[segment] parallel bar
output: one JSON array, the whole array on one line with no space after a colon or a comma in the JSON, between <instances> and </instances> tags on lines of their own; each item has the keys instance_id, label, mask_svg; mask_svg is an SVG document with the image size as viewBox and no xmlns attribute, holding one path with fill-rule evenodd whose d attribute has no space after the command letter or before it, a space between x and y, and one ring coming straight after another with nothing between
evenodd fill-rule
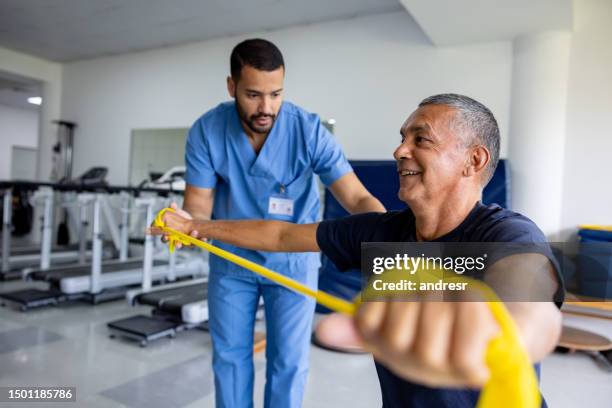
<instances>
[{"instance_id":1,"label":"parallel bar","mask_svg":"<svg viewBox=\"0 0 612 408\"><path fill-rule=\"evenodd\" d=\"M143 291L149 291L152 286L152 276L153 254L153 238L150 234L145 236L144 253L142 287ZM150 225L153 221L153 207L154 201L151 197L150 199L143 199L142 203L146 206L146 225Z\"/></svg>"},{"instance_id":2,"label":"parallel bar","mask_svg":"<svg viewBox=\"0 0 612 408\"><path fill-rule=\"evenodd\" d=\"M79 230L79 264L85 265L86 261L87 232L88 227L87 212L87 200L79 200L79 217L80 221Z\"/></svg>"},{"instance_id":3,"label":"parallel bar","mask_svg":"<svg viewBox=\"0 0 612 408\"><path fill-rule=\"evenodd\" d=\"M109 232L114 245L117 251L120 251L121 248L120 235L119 229L117 227L117 223L110 206L108 202L108 197L104 196L101 200L101 206L106 222L106 227Z\"/></svg>"},{"instance_id":4,"label":"parallel bar","mask_svg":"<svg viewBox=\"0 0 612 408\"><path fill-rule=\"evenodd\" d=\"M9 272L10 267L9 259L10 260L11 239L12 219L12 188L8 188L4 191L3 204L3 219L2 242L2 264L1 269L3 273Z\"/></svg>"},{"instance_id":5,"label":"parallel bar","mask_svg":"<svg viewBox=\"0 0 612 408\"><path fill-rule=\"evenodd\" d=\"M172 282L176 281L176 270L175 272L176 264L176 252L171 252L169 255L169 266L167 278L168 281Z\"/></svg>"},{"instance_id":6,"label":"parallel bar","mask_svg":"<svg viewBox=\"0 0 612 408\"><path fill-rule=\"evenodd\" d=\"M128 257L129 239L128 235L129 229L129 214L131 198L129 194L125 192L121 192L122 200L122 213L120 229L120 246L119 253L120 251L119 260L126 261Z\"/></svg>"},{"instance_id":7,"label":"parallel bar","mask_svg":"<svg viewBox=\"0 0 612 408\"><path fill-rule=\"evenodd\" d=\"M45 270L49 269L51 261L52 234L53 228L53 209L54 194L52 190L44 192L43 198L44 198L43 222L42 227L42 234L40 262L40 269Z\"/></svg>"},{"instance_id":8,"label":"parallel bar","mask_svg":"<svg viewBox=\"0 0 612 408\"><path fill-rule=\"evenodd\" d=\"M102 194L96 194L93 210L93 228L92 249L91 282L91 293L94 294L101 292L101 284L100 280L101 276L102 252L101 216L101 208Z\"/></svg>"}]
</instances>

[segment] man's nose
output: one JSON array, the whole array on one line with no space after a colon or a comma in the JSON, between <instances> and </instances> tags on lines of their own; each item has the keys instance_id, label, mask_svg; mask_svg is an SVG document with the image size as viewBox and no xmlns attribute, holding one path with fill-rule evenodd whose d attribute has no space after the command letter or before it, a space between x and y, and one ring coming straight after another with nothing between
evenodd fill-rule
<instances>
[{"instance_id":1,"label":"man's nose","mask_svg":"<svg viewBox=\"0 0 612 408\"><path fill-rule=\"evenodd\" d=\"M412 157L412 149L413 147L411 143L410 143L406 140L399 145L393 153L395 160L411 159Z\"/></svg>"},{"instance_id":2,"label":"man's nose","mask_svg":"<svg viewBox=\"0 0 612 408\"><path fill-rule=\"evenodd\" d=\"M271 115L272 113L272 101L270 97L269 96L265 96L261 98L261 101L259 105L258 113L262 114Z\"/></svg>"}]
</instances>

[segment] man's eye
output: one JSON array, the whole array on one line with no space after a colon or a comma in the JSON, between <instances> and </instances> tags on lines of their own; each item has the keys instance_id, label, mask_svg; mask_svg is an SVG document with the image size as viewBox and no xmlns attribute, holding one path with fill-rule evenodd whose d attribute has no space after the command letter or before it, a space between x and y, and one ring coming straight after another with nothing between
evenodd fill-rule
<instances>
[{"instance_id":1,"label":"man's eye","mask_svg":"<svg viewBox=\"0 0 612 408\"><path fill-rule=\"evenodd\" d=\"M421 136L416 135L418 136L415 137L415 142L418 144L423 143L429 140Z\"/></svg>"},{"instance_id":2,"label":"man's eye","mask_svg":"<svg viewBox=\"0 0 612 408\"><path fill-rule=\"evenodd\" d=\"M257 96L258 95L253 93L249 93L248 92L247 97L252 98L256 98Z\"/></svg>"}]
</instances>

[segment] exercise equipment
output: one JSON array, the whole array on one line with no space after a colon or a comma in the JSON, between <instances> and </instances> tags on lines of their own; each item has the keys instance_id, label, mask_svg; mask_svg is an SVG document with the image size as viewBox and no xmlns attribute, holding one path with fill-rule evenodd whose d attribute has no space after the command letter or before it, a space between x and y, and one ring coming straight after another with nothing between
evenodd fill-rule
<instances>
[{"instance_id":1,"label":"exercise equipment","mask_svg":"<svg viewBox=\"0 0 612 408\"><path fill-rule=\"evenodd\" d=\"M66 164L62 166L64 176L58 183L22 181L6 181L0 182L0 189L4 190L3 221L2 275L3 279L19 277L19 273L11 272L22 268L31 267L38 263L41 269L48 269L51 263L55 264L70 263L77 259L82 263L85 257L92 254L85 249L86 242L82 236L78 246L79 252L76 252L74 245L69 245L69 231L68 222L71 211L69 201L65 197L82 192L87 188L93 188L107 185L106 180L108 169L104 167L93 167L77 178L71 179L71 164ZM23 195L33 193L33 201L42 203L43 208L41 245L38 251L34 248L26 250L13 251L11 247L11 233L16 226L12 226L12 198L16 195L23 199ZM55 204L55 199L58 194L62 197L63 219L57 229L58 245L54 247L52 243L52 232L54 228ZM77 220L74 224L78 230L79 224ZM81 217L81 228L83 225L83 217ZM115 244L118 249L118 238ZM72 155L67 151L67 157Z\"/></svg>"},{"instance_id":2,"label":"exercise equipment","mask_svg":"<svg viewBox=\"0 0 612 408\"><path fill-rule=\"evenodd\" d=\"M575 300L565 301L562 307L562 312L566 313L611 319L612 319L612 302L579 301L577 297ZM567 297L569 300L569 293Z\"/></svg>"},{"instance_id":3,"label":"exercise equipment","mask_svg":"<svg viewBox=\"0 0 612 408\"><path fill-rule=\"evenodd\" d=\"M603 369L607 372L612 372L612 341L608 338L592 332L568 326L563 326L561 336L557 348L558 351L566 351L571 353L580 352L589 356Z\"/></svg>"},{"instance_id":4,"label":"exercise equipment","mask_svg":"<svg viewBox=\"0 0 612 408\"><path fill-rule=\"evenodd\" d=\"M143 269L147 270L153 281L174 280L182 277L199 275L203 264L197 259L187 259L176 265L170 265L166 260L154 260L152 252L152 240L145 240L145 258L127 258L127 220L123 217L120 232L116 227L108 199L108 195L126 193L139 194L144 191L158 194L167 195L169 190L143 189L117 186L85 185L81 184L77 187L81 193L79 199L88 202L93 207L92 250L92 260L90 264L75 265L58 268L47 268L23 270L24 278L48 282L49 290L27 289L0 294L3 300L17 305L23 311L47 305L55 305L65 301L88 299L94 304L104 301L118 299L124 297L127 290L140 283ZM106 224L113 240L120 249L120 259L102 263L102 216L107 220ZM62 185L55 188L68 190L75 189L74 185ZM154 201L149 199L148 204L150 213ZM123 208L124 217L127 209Z\"/></svg>"},{"instance_id":5,"label":"exercise equipment","mask_svg":"<svg viewBox=\"0 0 612 408\"><path fill-rule=\"evenodd\" d=\"M34 209L30 202L30 192L16 189L13 192L13 206L12 211L13 213L11 222L13 227L12 234L16 236L24 236L30 233L31 231L34 219Z\"/></svg>"},{"instance_id":6,"label":"exercise equipment","mask_svg":"<svg viewBox=\"0 0 612 408\"><path fill-rule=\"evenodd\" d=\"M117 320L106 324L111 333L111 337L122 336L138 341L141 347L145 347L152 341L166 337L174 338L180 332L202 326L208 319L208 308L206 302L206 298L208 290L207 279L196 279L165 286L159 290L154 289L144 292L126 294L131 305L138 304L148 305L154 307L152 316L139 315Z\"/></svg>"},{"instance_id":7,"label":"exercise equipment","mask_svg":"<svg viewBox=\"0 0 612 408\"><path fill-rule=\"evenodd\" d=\"M52 123L58 124L57 135L57 143L53 146L52 169L51 180L57 180L60 182L70 180L72 176L73 158L74 130L77 126L76 123L61 120L57 120ZM67 211L64 211L62 222L59 224L57 232L57 245L65 245L70 242L70 238L68 224L68 216Z\"/></svg>"},{"instance_id":8,"label":"exercise equipment","mask_svg":"<svg viewBox=\"0 0 612 408\"><path fill-rule=\"evenodd\" d=\"M164 189L170 189L184 191L186 186L185 175L186 170L185 166L176 166L169 169L169 170L155 178L152 175L151 179L145 179L140 184L141 187Z\"/></svg>"},{"instance_id":9,"label":"exercise equipment","mask_svg":"<svg viewBox=\"0 0 612 408\"><path fill-rule=\"evenodd\" d=\"M53 154L52 159L52 171L50 177L51 180L58 181L64 179L70 179L72 175L73 159L74 130L77 126L77 123L61 120L56 120L52 122L57 124L57 141L53 146L52 150Z\"/></svg>"},{"instance_id":10,"label":"exercise equipment","mask_svg":"<svg viewBox=\"0 0 612 408\"><path fill-rule=\"evenodd\" d=\"M129 290L126 294L128 301L131 305L140 304L154 306L153 316L138 315L113 321L107 324L111 338L118 336L126 337L138 341L141 347L145 347L152 341L166 337L174 338L178 332L198 327L208 320L208 309L206 300L207 290L207 278L195 279L153 287L154 278L151 265L152 257L147 249L152 247L153 237L148 234L145 238L145 258L141 281L141 288ZM208 263L198 257L194 260L200 263L200 274L207 275L208 271ZM169 275L174 273L176 262L176 253L172 252L170 256ZM147 205L146 224L150 225L153 221L152 206Z\"/></svg>"},{"instance_id":11,"label":"exercise equipment","mask_svg":"<svg viewBox=\"0 0 612 408\"><path fill-rule=\"evenodd\" d=\"M21 277L21 269L38 265L40 269L48 269L51 264L64 264L73 262L86 256L90 256L91 252L85 248L86 242L81 242L82 246L69 245L63 246L53 246L52 238L55 192L59 185L51 183L15 181L1 181L0 188L4 192L3 205L2 252L2 260L0 274L1 279L12 279ZM12 208L11 203L14 191L27 192L34 192L33 200L42 204L43 210L41 232L41 243L39 247L31 246L24 248L12 248L11 244L12 238ZM109 253L105 250L105 256Z\"/></svg>"}]
</instances>

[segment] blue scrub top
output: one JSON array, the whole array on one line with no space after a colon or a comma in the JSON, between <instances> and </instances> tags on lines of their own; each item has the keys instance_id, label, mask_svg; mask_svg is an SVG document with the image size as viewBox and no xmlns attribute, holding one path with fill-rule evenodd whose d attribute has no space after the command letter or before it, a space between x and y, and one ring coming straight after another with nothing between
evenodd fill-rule
<instances>
[{"instance_id":1,"label":"blue scrub top","mask_svg":"<svg viewBox=\"0 0 612 408\"><path fill-rule=\"evenodd\" d=\"M320 220L320 198L315 173L327 187L352 169L341 149L332 136L321 123L318 115L312 114L288 102L283 103L275 122L260 152L256 155L244 132L234 102L230 101L219 105L206 113L195 122L189 132L186 145L186 182L196 187L215 189L215 194L212 219L272 219L300 223L312 223ZM220 247L279 272L303 281L308 274L317 273L320 264L319 253L272 253L247 250L219 242L214 243ZM229 273L245 276L253 273L211 254L210 263L211 273ZM269 201L271 196L294 200L293 216L268 214Z\"/></svg>"}]
</instances>

